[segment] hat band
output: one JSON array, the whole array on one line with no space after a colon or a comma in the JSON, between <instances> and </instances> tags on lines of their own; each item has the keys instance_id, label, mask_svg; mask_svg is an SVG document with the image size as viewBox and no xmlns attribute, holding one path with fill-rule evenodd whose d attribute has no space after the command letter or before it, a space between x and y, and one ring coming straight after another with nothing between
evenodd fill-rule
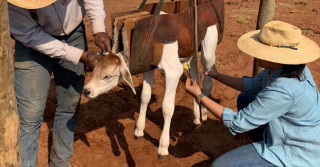
<instances>
[{"instance_id":1,"label":"hat band","mask_svg":"<svg viewBox=\"0 0 320 167\"><path fill-rule=\"evenodd\" d=\"M275 46L271 46L273 47L284 48L288 48L293 50L297 50L299 49L294 46L278 45Z\"/></svg>"},{"instance_id":2,"label":"hat band","mask_svg":"<svg viewBox=\"0 0 320 167\"><path fill-rule=\"evenodd\" d=\"M297 46L299 43L294 46L284 45L270 45L266 43L259 39L261 38L259 36L258 40L262 43L269 46L273 47L282 48L286 48L294 50L298 50L298 48L294 47Z\"/></svg>"}]
</instances>

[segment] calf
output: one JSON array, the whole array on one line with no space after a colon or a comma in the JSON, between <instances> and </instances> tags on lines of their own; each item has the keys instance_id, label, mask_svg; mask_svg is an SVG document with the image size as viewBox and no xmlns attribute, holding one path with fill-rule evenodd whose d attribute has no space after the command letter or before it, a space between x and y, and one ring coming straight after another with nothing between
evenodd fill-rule
<instances>
[{"instance_id":1,"label":"calf","mask_svg":"<svg viewBox=\"0 0 320 167\"><path fill-rule=\"evenodd\" d=\"M190 61L190 74L192 78L197 79L197 70L196 55L192 56L191 54L189 58L179 58L178 51L178 41L173 41L164 44L162 55L161 59L157 67L165 73L165 93L162 106L164 121L164 125L159 144L158 153L160 159L164 158L168 155L170 123L174 112L176 91L179 79L183 73L183 63ZM115 54L108 54L104 56L94 69L92 78L84 88L84 94L90 98L94 98L103 93L107 92L116 86L122 79L127 82L136 95L136 92L132 80L131 74L122 52ZM218 34L217 25L215 24L207 28L206 34L201 42L201 62L204 68L204 71L209 71L214 64L215 60L215 52L218 41ZM141 104L139 117L136 123L136 126L134 134L136 138L143 137L144 133L147 106L150 100L154 74L154 70L143 72L143 87L141 95ZM212 87L212 82L210 77L204 75L203 88L204 95L209 95ZM194 98L194 124L199 125L200 123L200 118L199 105ZM202 107L202 119L207 121L206 109Z\"/></svg>"}]
</instances>

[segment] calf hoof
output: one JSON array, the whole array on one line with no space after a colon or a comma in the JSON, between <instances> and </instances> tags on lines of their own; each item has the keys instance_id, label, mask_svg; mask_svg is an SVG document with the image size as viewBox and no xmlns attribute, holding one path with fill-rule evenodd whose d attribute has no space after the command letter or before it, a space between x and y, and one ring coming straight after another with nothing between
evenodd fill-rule
<instances>
[{"instance_id":1,"label":"calf hoof","mask_svg":"<svg viewBox=\"0 0 320 167\"><path fill-rule=\"evenodd\" d=\"M159 155L158 153L158 159L161 161L167 159L167 156L165 155Z\"/></svg>"},{"instance_id":2,"label":"calf hoof","mask_svg":"<svg viewBox=\"0 0 320 167\"><path fill-rule=\"evenodd\" d=\"M201 122L200 124L194 124L194 129L197 129L201 127L202 126Z\"/></svg>"},{"instance_id":3,"label":"calf hoof","mask_svg":"<svg viewBox=\"0 0 320 167\"><path fill-rule=\"evenodd\" d=\"M135 136L134 134L134 139L137 140L139 140L143 138L143 136Z\"/></svg>"}]
</instances>

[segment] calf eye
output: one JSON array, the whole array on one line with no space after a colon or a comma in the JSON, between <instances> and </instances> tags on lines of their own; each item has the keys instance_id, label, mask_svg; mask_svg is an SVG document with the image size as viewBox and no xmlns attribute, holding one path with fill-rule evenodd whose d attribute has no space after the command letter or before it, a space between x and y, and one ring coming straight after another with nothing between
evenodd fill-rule
<instances>
[{"instance_id":1,"label":"calf eye","mask_svg":"<svg viewBox=\"0 0 320 167\"><path fill-rule=\"evenodd\" d=\"M109 75L106 76L102 79L107 80L112 78L113 77Z\"/></svg>"}]
</instances>

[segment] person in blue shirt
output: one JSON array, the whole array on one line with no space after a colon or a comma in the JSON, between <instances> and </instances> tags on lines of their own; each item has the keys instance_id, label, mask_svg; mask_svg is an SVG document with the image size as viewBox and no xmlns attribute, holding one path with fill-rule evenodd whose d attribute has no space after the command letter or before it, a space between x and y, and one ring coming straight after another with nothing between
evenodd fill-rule
<instances>
[{"instance_id":1,"label":"person in blue shirt","mask_svg":"<svg viewBox=\"0 0 320 167\"><path fill-rule=\"evenodd\" d=\"M246 99L237 102L250 101L247 106L244 105L237 113L226 107L221 106L202 94L200 89L195 80L188 78L185 85L186 91L193 96L212 113L221 120L233 135L250 131L264 125L266 126L263 132L263 140L239 147L224 154L219 157L212 163L211 167L233 167L260 166L269 167L273 166L308 167L312 167L319 166L320 160L318 157L320 154L320 97L318 89L306 64L316 60L320 57L320 48L314 41L302 35L301 30L291 24L280 21L271 21L264 26L261 30L254 31L244 34L238 41L238 48L245 53L250 55L258 59L258 65L266 69L251 79L247 77L240 78L223 75L213 68L206 74L219 81L229 86L242 92L239 98Z\"/></svg>"}]
</instances>

